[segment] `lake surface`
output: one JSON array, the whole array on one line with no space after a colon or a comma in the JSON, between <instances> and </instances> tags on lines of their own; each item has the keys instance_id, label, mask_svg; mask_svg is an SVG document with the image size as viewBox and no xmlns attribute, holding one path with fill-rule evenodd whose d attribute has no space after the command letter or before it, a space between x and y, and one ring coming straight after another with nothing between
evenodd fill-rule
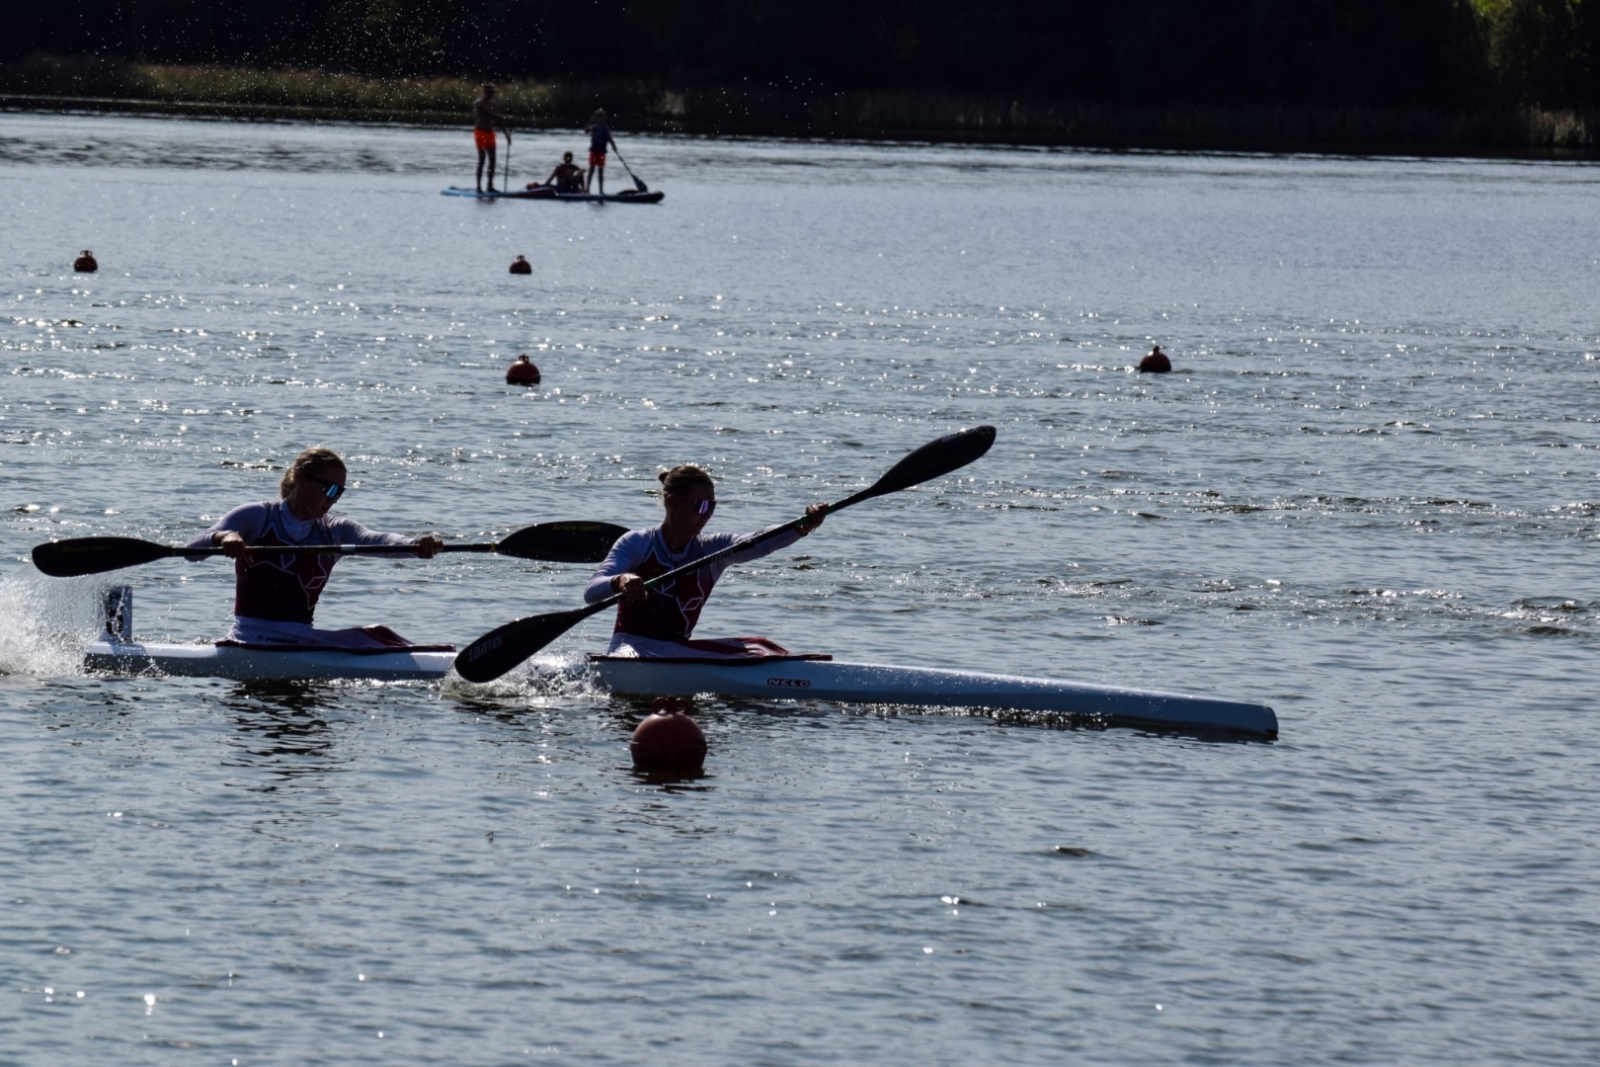
<instances>
[{"instance_id":1,"label":"lake surface","mask_svg":"<svg viewBox=\"0 0 1600 1067\"><path fill-rule=\"evenodd\" d=\"M1600 1046L1598 555L1600 537L1600 167L1568 164L1109 153L622 137L629 164L667 199L659 207L462 201L437 194L473 177L467 132L0 114L0 730L8 756L0 784L0 1061L31 1064L756 1063L1592 1063ZM710 753L704 778L664 784L633 775L625 743L642 707L595 692L548 693L520 674L496 686L269 685L85 676L76 666L108 579L47 580L27 560L36 542L97 533L182 542L236 504L273 497L285 461L314 443L345 454L354 484L338 509L375 528L477 541L552 518L652 525L658 469L698 461L720 480L715 529L751 530L862 488L923 441L978 422L999 427L992 453L956 476L840 513L807 542L725 576L696 636L764 633L792 648L854 659L1040 674L1263 701L1279 712L1281 739L1255 743L890 708L700 700ZM317 616L325 627L385 622L416 640L466 642L504 620L577 605L587 568L450 555L434 561L344 561ZM219 636L232 608L227 567L170 560L131 571L138 635L187 641ZM518 136L511 160L518 181L541 179L579 134ZM548 651L569 659L606 642L601 615ZM540 388L506 387L503 368L524 352L544 371ZM1153 340L1173 354L1173 375L1132 373ZM81 248L100 257L98 275L69 271Z\"/></svg>"}]
</instances>

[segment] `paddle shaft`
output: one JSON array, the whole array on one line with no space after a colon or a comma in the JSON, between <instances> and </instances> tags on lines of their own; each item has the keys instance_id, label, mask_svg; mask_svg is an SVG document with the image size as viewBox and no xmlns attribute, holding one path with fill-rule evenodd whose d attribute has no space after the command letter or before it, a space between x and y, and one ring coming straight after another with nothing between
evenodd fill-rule
<instances>
[{"instance_id":1,"label":"paddle shaft","mask_svg":"<svg viewBox=\"0 0 1600 1067\"><path fill-rule=\"evenodd\" d=\"M639 192L647 192L648 188L633 172L622 156L613 137L611 143L612 147L618 159L634 182L636 187Z\"/></svg>"},{"instance_id":2,"label":"paddle shaft","mask_svg":"<svg viewBox=\"0 0 1600 1067\"><path fill-rule=\"evenodd\" d=\"M643 582L643 586L648 590L667 584L682 576L693 573L711 564L763 543L791 530L798 529L811 521L808 515L736 542L724 548ZM619 591L582 609L574 623L620 602L626 594ZM848 500L829 506L826 514L830 514L863 498L858 494Z\"/></svg>"},{"instance_id":3,"label":"paddle shaft","mask_svg":"<svg viewBox=\"0 0 1600 1067\"><path fill-rule=\"evenodd\" d=\"M756 546L792 530L799 529L811 523L811 515L805 515L789 522L736 542L724 548L643 582L646 590L670 583L677 578L694 572L708 565ZM893 490L882 488L880 483L827 506L825 516ZM585 617L619 602L625 594L619 591L584 609Z\"/></svg>"},{"instance_id":4,"label":"paddle shaft","mask_svg":"<svg viewBox=\"0 0 1600 1067\"><path fill-rule=\"evenodd\" d=\"M586 607L514 620L485 634L464 648L454 664L458 673L468 682L485 682L500 677L583 620L620 601L625 594L620 591ZM871 486L827 507L826 515L871 498L899 491L954 471L985 454L996 435L993 426L980 426L942 437L908 454ZM802 517L744 540L643 582L648 590L806 524L810 516Z\"/></svg>"},{"instance_id":5,"label":"paddle shaft","mask_svg":"<svg viewBox=\"0 0 1600 1067\"><path fill-rule=\"evenodd\" d=\"M288 554L293 555L318 554L349 555L392 555L415 554L418 545L412 544L263 545L247 545L247 551L264 555ZM445 544L439 548L439 553L499 553L502 542L485 543ZM168 556L225 555L225 550L220 547L199 548L169 547Z\"/></svg>"},{"instance_id":6,"label":"paddle shaft","mask_svg":"<svg viewBox=\"0 0 1600 1067\"><path fill-rule=\"evenodd\" d=\"M455 669L468 681L485 682L504 674L580 622L620 602L626 594L619 591L592 604L576 609L516 620L480 637L458 655ZM748 549L807 523L811 516L804 516L746 539L643 582L645 589L652 589L729 556ZM875 494L869 489L828 508L828 514Z\"/></svg>"},{"instance_id":7,"label":"paddle shaft","mask_svg":"<svg viewBox=\"0 0 1600 1067\"><path fill-rule=\"evenodd\" d=\"M117 537L89 537L36 545L32 554L36 567L53 577L75 577L115 570L175 557L199 558L227 554L221 546L169 546L133 538ZM578 521L560 521L529 526L512 532L494 543L443 544L441 552L496 553L516 558L571 563L596 563L604 559L615 540L627 531L622 527L605 523ZM304 554L399 556L416 554L416 544L315 544L307 545L252 545L249 550L265 555Z\"/></svg>"},{"instance_id":8,"label":"paddle shaft","mask_svg":"<svg viewBox=\"0 0 1600 1067\"><path fill-rule=\"evenodd\" d=\"M376 555L415 554L417 546L413 544L377 545L344 544L326 545L248 545L246 551L263 555L300 555L311 554L356 555L371 554ZM497 543L476 544L444 545L439 552L494 552L499 547ZM225 555L225 550L220 547L214 547L193 549L172 546L167 554L171 556Z\"/></svg>"}]
</instances>

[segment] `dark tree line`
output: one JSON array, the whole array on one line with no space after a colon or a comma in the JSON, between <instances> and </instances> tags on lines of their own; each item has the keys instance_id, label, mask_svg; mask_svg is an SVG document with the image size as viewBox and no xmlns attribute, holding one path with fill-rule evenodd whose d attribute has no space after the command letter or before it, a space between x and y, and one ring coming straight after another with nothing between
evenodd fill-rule
<instances>
[{"instance_id":1,"label":"dark tree line","mask_svg":"<svg viewBox=\"0 0 1600 1067\"><path fill-rule=\"evenodd\" d=\"M734 84L802 93L875 89L941 90L1115 103L1447 107L1516 102L1589 107L1600 105L1600 0L804 0L228 0L67 0L63 3L26 5L8 13L0 60L13 63L31 54L88 55L167 63L319 68L369 74L574 79L647 79L682 86Z\"/></svg>"}]
</instances>

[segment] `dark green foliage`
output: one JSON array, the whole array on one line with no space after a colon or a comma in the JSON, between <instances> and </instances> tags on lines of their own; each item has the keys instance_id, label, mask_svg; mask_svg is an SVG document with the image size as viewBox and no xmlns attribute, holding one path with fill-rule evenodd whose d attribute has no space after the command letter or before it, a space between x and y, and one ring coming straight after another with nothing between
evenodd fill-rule
<instances>
[{"instance_id":1,"label":"dark green foliage","mask_svg":"<svg viewBox=\"0 0 1600 1067\"><path fill-rule=\"evenodd\" d=\"M1593 106L1600 102L1600 0L1498 0L1487 4L1487 59L1505 94L1514 101L1552 107Z\"/></svg>"},{"instance_id":2,"label":"dark green foliage","mask_svg":"<svg viewBox=\"0 0 1600 1067\"><path fill-rule=\"evenodd\" d=\"M315 68L371 74L657 81L683 88L717 84L808 96L859 90L922 90L1139 105L1449 108L1518 101L1589 107L1600 101L1600 0L1159 0L586 0L143 0L78 0L69 4L35 4L9 14L0 59L12 67L29 55L114 56L159 63ZM75 73L81 82L105 81L106 72L87 66Z\"/></svg>"}]
</instances>

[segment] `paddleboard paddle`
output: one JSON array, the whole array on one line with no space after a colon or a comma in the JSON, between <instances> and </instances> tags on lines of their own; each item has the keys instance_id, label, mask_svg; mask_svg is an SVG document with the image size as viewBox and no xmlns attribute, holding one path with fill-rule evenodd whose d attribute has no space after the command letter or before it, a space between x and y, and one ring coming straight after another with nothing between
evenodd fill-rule
<instances>
[{"instance_id":1,"label":"paddleboard paddle","mask_svg":"<svg viewBox=\"0 0 1600 1067\"><path fill-rule=\"evenodd\" d=\"M613 138L611 143L614 151L625 170L633 180L637 191L640 193L647 193L649 190L647 185L634 174L622 156Z\"/></svg>"}]
</instances>

